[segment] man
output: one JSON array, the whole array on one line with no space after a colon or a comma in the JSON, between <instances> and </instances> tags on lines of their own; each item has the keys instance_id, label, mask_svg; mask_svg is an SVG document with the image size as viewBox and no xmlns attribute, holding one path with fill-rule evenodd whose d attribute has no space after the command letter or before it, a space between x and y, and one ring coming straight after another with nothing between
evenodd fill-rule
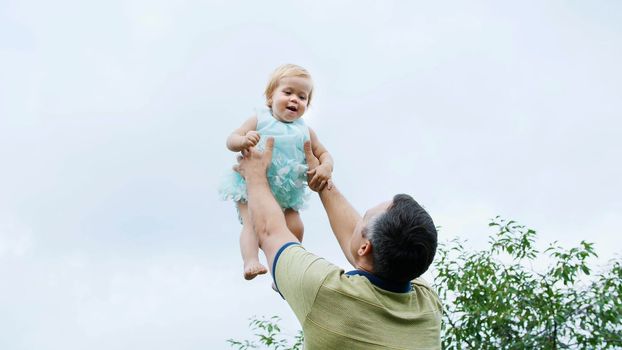
<instances>
[{"instance_id":1,"label":"man","mask_svg":"<svg viewBox=\"0 0 622 350\"><path fill-rule=\"evenodd\" d=\"M318 192L327 214L333 231L347 259L357 269L347 273L325 260L305 250L286 226L283 213L270 192L266 175L272 156L273 139L268 139L264 153L252 148L240 157L237 169L247 182L248 205L260 248L264 251L276 286L301 323L305 338L305 349L440 349L441 304L435 292L418 277L428 269L436 252L437 234L433 221L424 209L408 195L397 195L390 201L382 203L371 209L361 218L334 184L329 191L323 183L309 183L310 188ZM314 169L318 163L307 141L305 148L309 169Z\"/></svg>"}]
</instances>

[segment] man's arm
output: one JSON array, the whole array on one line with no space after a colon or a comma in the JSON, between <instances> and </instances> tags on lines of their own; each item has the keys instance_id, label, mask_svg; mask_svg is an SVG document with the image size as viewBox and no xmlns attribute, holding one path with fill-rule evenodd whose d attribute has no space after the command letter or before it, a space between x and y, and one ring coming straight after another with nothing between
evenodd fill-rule
<instances>
[{"instance_id":1,"label":"man's arm","mask_svg":"<svg viewBox=\"0 0 622 350\"><path fill-rule=\"evenodd\" d=\"M246 179L248 199L248 206L252 223L255 231L258 236L259 244L265 255L268 262L271 273L275 256L279 248L289 242L298 242L297 238L291 233L287 227L283 212L271 193L266 175L266 171L271 162L274 139L270 137L266 143L264 153L253 149L243 151L243 156L237 168Z\"/></svg>"},{"instance_id":2,"label":"man's arm","mask_svg":"<svg viewBox=\"0 0 622 350\"><path fill-rule=\"evenodd\" d=\"M309 183L311 189L319 193L323 205L327 214L333 232L345 256L350 263L355 266L353 258L350 251L350 241L357 223L362 219L358 213L342 194L334 184L331 189L323 186L321 187L317 184ZM313 169L319 165L319 161L312 152L311 144L307 141L304 145L305 153L310 174L313 175Z\"/></svg>"},{"instance_id":3,"label":"man's arm","mask_svg":"<svg viewBox=\"0 0 622 350\"><path fill-rule=\"evenodd\" d=\"M356 267L354 260L350 250L350 241L357 224L362 218L358 213L341 193L334 183L331 189L325 189L319 192L320 198L327 214L333 232L345 256L352 266Z\"/></svg>"}]
</instances>

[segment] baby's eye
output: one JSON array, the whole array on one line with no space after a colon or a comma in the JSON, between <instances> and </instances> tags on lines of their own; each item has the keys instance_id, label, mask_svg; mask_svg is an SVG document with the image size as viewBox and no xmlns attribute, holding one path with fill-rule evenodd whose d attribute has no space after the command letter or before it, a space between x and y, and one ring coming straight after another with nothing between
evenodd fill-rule
<instances>
[{"instance_id":1,"label":"baby's eye","mask_svg":"<svg viewBox=\"0 0 622 350\"><path fill-rule=\"evenodd\" d=\"M306 96L305 95L301 95L298 97L302 100L306 100Z\"/></svg>"},{"instance_id":2,"label":"baby's eye","mask_svg":"<svg viewBox=\"0 0 622 350\"><path fill-rule=\"evenodd\" d=\"M290 95L292 93L289 91L284 91L285 96L286 95Z\"/></svg>"}]
</instances>

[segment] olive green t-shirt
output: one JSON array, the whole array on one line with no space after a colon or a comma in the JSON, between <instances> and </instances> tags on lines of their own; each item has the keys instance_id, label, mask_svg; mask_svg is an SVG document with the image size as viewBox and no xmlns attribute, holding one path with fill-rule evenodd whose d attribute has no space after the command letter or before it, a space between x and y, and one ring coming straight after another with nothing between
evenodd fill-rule
<instances>
[{"instance_id":1,"label":"olive green t-shirt","mask_svg":"<svg viewBox=\"0 0 622 350\"><path fill-rule=\"evenodd\" d=\"M416 279L410 283L398 285L387 283L368 273L358 270L347 273L324 259L306 251L303 247L295 243L287 243L280 249L274 260L273 271L277 287L294 312L302 326L305 338L305 350L354 349L440 349L440 333L442 309L438 296L422 279Z\"/></svg>"}]
</instances>

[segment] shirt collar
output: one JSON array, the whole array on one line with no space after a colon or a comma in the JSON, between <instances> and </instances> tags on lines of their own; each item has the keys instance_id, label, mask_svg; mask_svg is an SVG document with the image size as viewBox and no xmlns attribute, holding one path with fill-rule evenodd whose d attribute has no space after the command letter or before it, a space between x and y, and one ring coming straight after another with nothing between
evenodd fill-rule
<instances>
[{"instance_id":1,"label":"shirt collar","mask_svg":"<svg viewBox=\"0 0 622 350\"><path fill-rule=\"evenodd\" d=\"M366 271L360 270L353 270L345 273L349 276L358 275L362 276L366 278L375 286L388 291L398 293L406 293L412 291L412 286L410 282L393 282L384 280Z\"/></svg>"}]
</instances>

